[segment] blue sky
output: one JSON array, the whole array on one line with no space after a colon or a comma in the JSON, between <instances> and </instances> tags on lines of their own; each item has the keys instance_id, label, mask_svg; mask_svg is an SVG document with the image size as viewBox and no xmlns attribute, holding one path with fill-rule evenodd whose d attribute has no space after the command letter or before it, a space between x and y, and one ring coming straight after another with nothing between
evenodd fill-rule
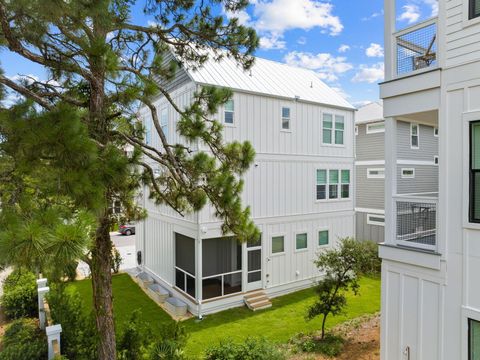
<instances>
[{"instance_id":1,"label":"blue sky","mask_svg":"<svg viewBox=\"0 0 480 360\"><path fill-rule=\"evenodd\" d=\"M250 0L250 5L246 10L238 14L224 14L228 17L237 16L243 23L255 28L261 38L261 47L257 52L257 56L312 69L329 85L337 90L353 104L359 106L367 102L378 100L378 84L383 78L383 0ZM397 0L397 28L401 28L430 17L438 12L437 0ZM7 76L14 78L20 74L25 75L31 74L43 79L46 75L40 67L7 52L3 50L0 54L1 65ZM135 21L147 22L139 10L134 16Z\"/></svg>"}]
</instances>

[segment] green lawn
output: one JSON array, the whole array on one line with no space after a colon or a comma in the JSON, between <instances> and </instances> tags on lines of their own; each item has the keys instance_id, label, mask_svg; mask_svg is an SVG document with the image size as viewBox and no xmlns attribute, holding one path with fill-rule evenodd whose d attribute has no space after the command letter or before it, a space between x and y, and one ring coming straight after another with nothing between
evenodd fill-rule
<instances>
[{"instance_id":1,"label":"green lawn","mask_svg":"<svg viewBox=\"0 0 480 360\"><path fill-rule=\"evenodd\" d=\"M198 358L206 347L225 338L231 338L240 341L249 336L262 336L274 342L283 343L299 332L307 332L319 329L320 318L310 321L305 320L306 309L315 300L315 295L312 289L308 289L274 299L272 308L254 313L245 307L232 309L204 317L204 321L198 322L193 319L183 322L190 334L186 350L188 355L194 358ZM162 325L171 321L170 317L147 296L127 274L120 274L113 277L114 304L115 318L118 330L128 318L134 309L140 308L145 321L150 324L153 332L158 332ZM359 296L349 295L347 308L345 314L327 319L327 326L330 327L350 319L379 311L380 307L380 279L363 278L360 283L360 292ZM84 280L73 283L85 300L85 308L87 312L92 306L90 280Z\"/></svg>"}]
</instances>

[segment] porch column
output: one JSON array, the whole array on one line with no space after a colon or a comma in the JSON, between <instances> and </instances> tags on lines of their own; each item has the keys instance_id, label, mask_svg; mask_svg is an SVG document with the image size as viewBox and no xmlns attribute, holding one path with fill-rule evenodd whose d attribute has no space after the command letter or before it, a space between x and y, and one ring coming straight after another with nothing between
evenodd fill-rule
<instances>
[{"instance_id":1,"label":"porch column","mask_svg":"<svg viewBox=\"0 0 480 360\"><path fill-rule=\"evenodd\" d=\"M202 316L202 298L203 290L202 286L203 284L202 279L203 273L202 275L203 260L202 243L201 232L199 232L198 237L195 242L195 246L196 258L195 256L196 264L196 298L198 302L198 316L201 320Z\"/></svg>"},{"instance_id":2,"label":"porch column","mask_svg":"<svg viewBox=\"0 0 480 360\"><path fill-rule=\"evenodd\" d=\"M48 360L53 359L57 356L60 355L60 335L62 331L62 328L60 324L56 324L58 325L49 326L46 328L46 332L48 344Z\"/></svg>"},{"instance_id":3,"label":"porch column","mask_svg":"<svg viewBox=\"0 0 480 360\"><path fill-rule=\"evenodd\" d=\"M385 119L385 243L395 245L396 227L396 211L394 197L397 193L397 120L393 117Z\"/></svg>"},{"instance_id":4,"label":"porch column","mask_svg":"<svg viewBox=\"0 0 480 360\"><path fill-rule=\"evenodd\" d=\"M43 278L37 280L38 305L39 325L40 329L45 329L47 319L46 318L45 308L44 301L45 294L49 292L49 287L45 286L47 285L47 279Z\"/></svg>"},{"instance_id":5,"label":"porch column","mask_svg":"<svg viewBox=\"0 0 480 360\"><path fill-rule=\"evenodd\" d=\"M396 0L384 0L384 30L385 64L385 81L391 80L394 76L396 72L395 66L396 62L396 52L393 34L396 32Z\"/></svg>"}]
</instances>

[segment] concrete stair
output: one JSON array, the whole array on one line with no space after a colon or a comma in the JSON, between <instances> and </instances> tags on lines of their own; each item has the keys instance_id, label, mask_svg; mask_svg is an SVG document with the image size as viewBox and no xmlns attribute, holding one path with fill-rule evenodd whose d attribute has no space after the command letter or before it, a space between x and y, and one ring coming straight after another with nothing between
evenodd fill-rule
<instances>
[{"instance_id":1,"label":"concrete stair","mask_svg":"<svg viewBox=\"0 0 480 360\"><path fill-rule=\"evenodd\" d=\"M252 310L252 311L256 311L268 308L272 306L272 304L269 298L266 294L264 290L257 290L247 293L244 297L244 301L248 308Z\"/></svg>"}]
</instances>

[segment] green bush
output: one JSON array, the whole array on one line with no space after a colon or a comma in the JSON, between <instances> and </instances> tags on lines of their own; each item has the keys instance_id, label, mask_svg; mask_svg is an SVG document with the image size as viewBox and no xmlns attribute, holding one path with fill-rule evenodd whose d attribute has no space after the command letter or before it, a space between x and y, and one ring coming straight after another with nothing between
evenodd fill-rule
<instances>
[{"instance_id":1,"label":"green bush","mask_svg":"<svg viewBox=\"0 0 480 360\"><path fill-rule=\"evenodd\" d=\"M143 353L144 353L151 336L151 332L142 321L140 316L141 312L138 308L131 315L128 321L124 325L123 330L118 339L117 344L117 358L120 360L139 360L143 359Z\"/></svg>"},{"instance_id":2,"label":"green bush","mask_svg":"<svg viewBox=\"0 0 480 360\"><path fill-rule=\"evenodd\" d=\"M338 356L343 350L345 341L342 337L328 333L326 333L323 339L313 335L308 335L300 334L293 338L290 342L295 346L295 350L308 353L320 353L327 356L331 357Z\"/></svg>"},{"instance_id":3,"label":"green bush","mask_svg":"<svg viewBox=\"0 0 480 360\"><path fill-rule=\"evenodd\" d=\"M66 290L64 286L60 285L53 285L47 296L52 319L56 323L62 325L61 344L61 353L68 358L79 360L87 360L96 358L96 334L94 321L92 316L87 316L83 311L82 300L79 294L76 290L70 289Z\"/></svg>"},{"instance_id":4,"label":"green bush","mask_svg":"<svg viewBox=\"0 0 480 360\"><path fill-rule=\"evenodd\" d=\"M1 304L5 314L10 319L15 319L27 317L36 317L38 314L38 299L36 279L34 274L25 270L15 270L5 279L4 286L4 293L1 299Z\"/></svg>"},{"instance_id":5,"label":"green bush","mask_svg":"<svg viewBox=\"0 0 480 360\"><path fill-rule=\"evenodd\" d=\"M180 323L176 322L169 325L164 328L159 339L150 344L143 359L154 360L181 360L185 359L184 348L186 344L187 336L185 329Z\"/></svg>"},{"instance_id":6,"label":"green bush","mask_svg":"<svg viewBox=\"0 0 480 360\"><path fill-rule=\"evenodd\" d=\"M113 272L116 274L118 273L120 269L120 265L122 264L123 260L118 249L114 246L113 245L112 252L111 267Z\"/></svg>"},{"instance_id":7,"label":"green bush","mask_svg":"<svg viewBox=\"0 0 480 360\"><path fill-rule=\"evenodd\" d=\"M222 341L219 345L210 347L206 350L205 357L206 360L280 360L285 359L285 355L280 351L276 345L262 338L247 338L244 343L239 344L235 343L231 340Z\"/></svg>"},{"instance_id":8,"label":"green bush","mask_svg":"<svg viewBox=\"0 0 480 360\"><path fill-rule=\"evenodd\" d=\"M39 329L36 320L32 319L19 319L11 323L6 330L2 340L0 354L0 360L43 360L47 358L47 341L43 331Z\"/></svg>"},{"instance_id":9,"label":"green bush","mask_svg":"<svg viewBox=\"0 0 480 360\"><path fill-rule=\"evenodd\" d=\"M360 243L360 248L362 252L364 259L361 265L360 272L366 275L373 276L378 276L381 272L381 260L378 255L378 244L372 241L364 241Z\"/></svg>"}]
</instances>

